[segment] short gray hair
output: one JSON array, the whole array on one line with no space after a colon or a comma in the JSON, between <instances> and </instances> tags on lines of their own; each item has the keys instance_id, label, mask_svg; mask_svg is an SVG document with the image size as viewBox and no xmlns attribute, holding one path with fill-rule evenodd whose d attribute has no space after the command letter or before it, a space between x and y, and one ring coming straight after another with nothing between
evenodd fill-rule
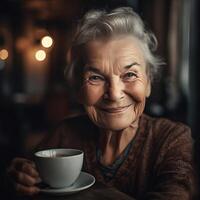
<instances>
[{"instance_id":1,"label":"short gray hair","mask_svg":"<svg viewBox=\"0 0 200 200\"><path fill-rule=\"evenodd\" d=\"M65 75L67 79L73 86L77 86L77 81L75 76L76 72L81 73L81 65L79 52L81 55L80 47L86 45L89 41L96 40L102 38L111 38L115 36L126 35L131 35L137 38L141 43L141 47L142 47L147 66L147 74L150 80L152 81L157 73L160 65L163 64L162 60L156 56L154 52L157 48L157 40L154 34L146 29L142 20L138 14L134 12L132 8L128 7L120 7L122 8L117 8L108 12L100 10L92 10L86 13L83 18L80 22L77 27L76 33L73 39L72 44L70 51L70 57L69 62L65 70Z\"/></svg>"}]
</instances>

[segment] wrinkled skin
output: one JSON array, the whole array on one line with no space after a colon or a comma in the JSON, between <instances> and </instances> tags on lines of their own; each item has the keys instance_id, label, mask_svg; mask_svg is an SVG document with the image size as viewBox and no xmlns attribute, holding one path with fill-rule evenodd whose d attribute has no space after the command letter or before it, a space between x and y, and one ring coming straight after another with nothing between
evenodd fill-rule
<instances>
[{"instance_id":1,"label":"wrinkled skin","mask_svg":"<svg viewBox=\"0 0 200 200\"><path fill-rule=\"evenodd\" d=\"M103 40L90 41L85 48L86 58L84 69L84 74L82 86L80 92L81 103L84 105L87 112L92 121L100 127L111 130L122 130L137 122L144 109L146 96L147 98L150 93L150 82L146 73L146 64L143 53L138 40L131 36L126 36L122 37L118 37L107 41Z\"/></svg>"}]
</instances>

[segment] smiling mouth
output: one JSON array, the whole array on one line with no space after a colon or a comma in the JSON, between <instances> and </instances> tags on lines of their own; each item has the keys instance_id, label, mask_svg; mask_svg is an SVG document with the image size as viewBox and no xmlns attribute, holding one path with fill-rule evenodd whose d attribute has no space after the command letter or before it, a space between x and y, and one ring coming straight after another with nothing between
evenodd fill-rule
<instances>
[{"instance_id":1,"label":"smiling mouth","mask_svg":"<svg viewBox=\"0 0 200 200\"><path fill-rule=\"evenodd\" d=\"M110 114L119 113L126 111L132 104L129 104L131 105L121 107L111 108L100 108L100 110L102 110L103 112L112 113Z\"/></svg>"}]
</instances>

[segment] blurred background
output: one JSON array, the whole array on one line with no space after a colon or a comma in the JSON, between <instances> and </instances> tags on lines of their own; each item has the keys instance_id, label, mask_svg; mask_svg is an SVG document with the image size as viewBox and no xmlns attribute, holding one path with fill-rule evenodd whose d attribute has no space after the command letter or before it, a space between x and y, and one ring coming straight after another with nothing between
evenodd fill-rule
<instances>
[{"instance_id":1,"label":"blurred background","mask_svg":"<svg viewBox=\"0 0 200 200\"><path fill-rule=\"evenodd\" d=\"M148 100L146 108L146 112L152 116L165 117L188 124L192 129L197 153L199 140L198 131L199 107L198 103L199 97L198 84L199 86L198 70L199 62L197 52L199 52L199 29L197 25L199 15L196 8L199 8L198 1L182 0L71 0L1 0L0 5L0 145L1 157L4 162L2 165L6 165L13 157L32 151L35 145L61 120L68 115L79 112L79 109L72 95L69 86L65 83L63 72L67 62L67 52L74 32L74 28L77 22L86 11L93 8L98 9L110 9L121 6L129 6L139 13L145 22L148 28L152 30L157 37L159 46L158 47L157 54L164 58L166 65L162 66L160 77L154 82L151 96Z\"/></svg>"}]
</instances>

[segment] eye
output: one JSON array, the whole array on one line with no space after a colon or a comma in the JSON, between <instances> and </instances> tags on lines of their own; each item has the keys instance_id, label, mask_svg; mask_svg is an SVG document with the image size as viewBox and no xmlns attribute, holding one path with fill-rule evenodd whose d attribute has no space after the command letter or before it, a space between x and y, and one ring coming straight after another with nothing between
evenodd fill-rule
<instances>
[{"instance_id":1,"label":"eye","mask_svg":"<svg viewBox=\"0 0 200 200\"><path fill-rule=\"evenodd\" d=\"M93 81L97 81L102 80L104 79L100 76L96 75L93 75L89 77L89 80Z\"/></svg>"},{"instance_id":2,"label":"eye","mask_svg":"<svg viewBox=\"0 0 200 200\"><path fill-rule=\"evenodd\" d=\"M99 75L92 75L88 77L89 82L93 84L99 84L103 82L105 80L104 77L103 77Z\"/></svg>"},{"instance_id":3,"label":"eye","mask_svg":"<svg viewBox=\"0 0 200 200\"><path fill-rule=\"evenodd\" d=\"M126 73L122 76L123 80L127 81L131 81L135 79L137 76L138 75L134 72L128 72Z\"/></svg>"}]
</instances>

